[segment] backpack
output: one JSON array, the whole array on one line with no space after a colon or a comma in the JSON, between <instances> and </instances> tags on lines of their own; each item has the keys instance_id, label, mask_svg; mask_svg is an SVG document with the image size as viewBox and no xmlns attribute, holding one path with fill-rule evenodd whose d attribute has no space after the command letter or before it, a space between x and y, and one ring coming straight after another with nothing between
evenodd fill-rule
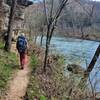
<instances>
[{"instance_id":1,"label":"backpack","mask_svg":"<svg viewBox=\"0 0 100 100\"><path fill-rule=\"evenodd\" d=\"M17 49L19 53L25 53L25 51L27 47L27 42L25 37L20 36L19 38L18 36L17 43Z\"/></svg>"}]
</instances>

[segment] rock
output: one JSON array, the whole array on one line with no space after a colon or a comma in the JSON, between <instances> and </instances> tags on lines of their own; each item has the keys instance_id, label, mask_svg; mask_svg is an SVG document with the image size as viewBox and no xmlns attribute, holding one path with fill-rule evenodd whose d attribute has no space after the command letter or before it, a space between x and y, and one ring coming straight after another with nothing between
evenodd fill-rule
<instances>
[{"instance_id":1,"label":"rock","mask_svg":"<svg viewBox=\"0 0 100 100\"><path fill-rule=\"evenodd\" d=\"M10 7L6 4L5 4L3 0L2 0L0 4L0 32L2 32L6 30L7 30L8 22L8 18Z\"/></svg>"},{"instance_id":2,"label":"rock","mask_svg":"<svg viewBox=\"0 0 100 100\"><path fill-rule=\"evenodd\" d=\"M21 29L22 30L23 30L24 16L25 8L33 3L28 0L18 0L17 3L18 4L16 8L15 16L15 20L13 21L15 21L13 26L14 36L16 36L15 33L16 30L18 30L17 36ZM7 31L8 27L9 15L10 10L12 1L10 0L0 0L0 33L5 33L3 32Z\"/></svg>"},{"instance_id":3,"label":"rock","mask_svg":"<svg viewBox=\"0 0 100 100\"><path fill-rule=\"evenodd\" d=\"M67 66L67 70L73 73L74 74L83 74L85 70L79 65L74 64L70 64L68 65Z\"/></svg>"}]
</instances>

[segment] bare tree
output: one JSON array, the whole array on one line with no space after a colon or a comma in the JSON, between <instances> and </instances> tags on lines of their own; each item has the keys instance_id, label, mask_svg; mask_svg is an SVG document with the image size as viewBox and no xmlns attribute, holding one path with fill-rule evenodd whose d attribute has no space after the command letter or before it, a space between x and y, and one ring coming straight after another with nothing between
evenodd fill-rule
<instances>
[{"instance_id":1,"label":"bare tree","mask_svg":"<svg viewBox=\"0 0 100 100\"><path fill-rule=\"evenodd\" d=\"M33 39L33 36L36 41L37 36L41 36L41 41L42 41L44 35L43 30L44 32L45 20L45 19L43 11L43 2L38 2L38 4L37 5L33 5L27 8L25 12L24 26L26 31L29 33L29 38L32 39ZM39 43L41 44L43 43Z\"/></svg>"},{"instance_id":2,"label":"bare tree","mask_svg":"<svg viewBox=\"0 0 100 100\"><path fill-rule=\"evenodd\" d=\"M80 0L75 0L82 8L83 9L85 13L84 12L82 16L80 16L81 19L83 15L84 16L85 15L87 17L83 18L83 22L81 24L80 22L80 27L82 38L86 38L83 36L85 35L84 32L84 27L91 26L93 23L93 18L94 12L95 4L89 4L88 7L84 6L81 2ZM89 0L87 0L87 1L88 1ZM91 2L92 2L92 1L91 0Z\"/></svg>"},{"instance_id":3,"label":"bare tree","mask_svg":"<svg viewBox=\"0 0 100 100\"><path fill-rule=\"evenodd\" d=\"M17 0L12 0L12 3L10 11L9 21L8 25L7 38L4 49L7 51L10 51L11 47L12 34L13 28L14 18L15 14L15 10L17 2Z\"/></svg>"},{"instance_id":4,"label":"bare tree","mask_svg":"<svg viewBox=\"0 0 100 100\"><path fill-rule=\"evenodd\" d=\"M99 48L97 48L95 53L88 67L86 73L87 71L87 78L90 74L90 73L93 69L95 65L95 64L97 61L99 57L100 53L100 43L98 47Z\"/></svg>"},{"instance_id":5,"label":"bare tree","mask_svg":"<svg viewBox=\"0 0 100 100\"><path fill-rule=\"evenodd\" d=\"M51 4L50 13L48 16L47 14L46 1L44 0L44 10L47 23L47 30L46 43L45 57L44 60L44 67L43 68L45 73L47 65L47 60L49 49L50 42L55 28L56 24L61 13L63 9L68 1L69 0L61 0L61 2L58 9L55 14L53 18L53 12L54 0L51 1Z\"/></svg>"}]
</instances>

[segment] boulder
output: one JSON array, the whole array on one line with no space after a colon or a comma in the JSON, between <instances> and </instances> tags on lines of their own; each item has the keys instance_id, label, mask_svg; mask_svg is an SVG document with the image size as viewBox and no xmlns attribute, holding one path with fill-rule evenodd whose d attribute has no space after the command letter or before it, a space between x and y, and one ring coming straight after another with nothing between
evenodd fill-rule
<instances>
[{"instance_id":1,"label":"boulder","mask_svg":"<svg viewBox=\"0 0 100 100\"><path fill-rule=\"evenodd\" d=\"M84 74L85 71L82 67L82 66L74 64L68 64L67 66L67 70L73 73L74 74Z\"/></svg>"}]
</instances>

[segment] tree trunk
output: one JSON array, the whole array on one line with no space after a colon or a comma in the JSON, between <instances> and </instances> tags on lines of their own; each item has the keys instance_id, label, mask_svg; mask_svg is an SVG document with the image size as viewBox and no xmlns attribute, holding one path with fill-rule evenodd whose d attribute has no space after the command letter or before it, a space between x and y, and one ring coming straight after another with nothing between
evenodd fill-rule
<instances>
[{"instance_id":1,"label":"tree trunk","mask_svg":"<svg viewBox=\"0 0 100 100\"><path fill-rule=\"evenodd\" d=\"M99 58L100 50L100 43L91 61L88 67L86 73L87 71L87 77L88 77L90 73L93 69L98 58Z\"/></svg>"},{"instance_id":2,"label":"tree trunk","mask_svg":"<svg viewBox=\"0 0 100 100\"><path fill-rule=\"evenodd\" d=\"M11 49L11 44L12 36L13 26L15 13L16 3L17 5L17 0L12 0L12 4L10 12L9 21L8 25L7 38L4 49L7 51L10 51Z\"/></svg>"},{"instance_id":3,"label":"tree trunk","mask_svg":"<svg viewBox=\"0 0 100 100\"><path fill-rule=\"evenodd\" d=\"M46 42L45 57L44 60L44 67L43 65L44 72L46 72L47 62L48 55L49 49L49 39L50 29L50 25L51 27L50 22L47 27L47 31Z\"/></svg>"},{"instance_id":4,"label":"tree trunk","mask_svg":"<svg viewBox=\"0 0 100 100\"><path fill-rule=\"evenodd\" d=\"M44 72L46 72L47 62L48 54L49 50L49 46L47 42L49 41L46 41L46 45L45 56L44 62L44 66L43 69L44 67Z\"/></svg>"},{"instance_id":5,"label":"tree trunk","mask_svg":"<svg viewBox=\"0 0 100 100\"><path fill-rule=\"evenodd\" d=\"M43 32L41 36L40 46L42 46L43 38Z\"/></svg>"},{"instance_id":6,"label":"tree trunk","mask_svg":"<svg viewBox=\"0 0 100 100\"><path fill-rule=\"evenodd\" d=\"M81 31L81 37L84 38L84 34L83 27L82 25L80 29Z\"/></svg>"},{"instance_id":7,"label":"tree trunk","mask_svg":"<svg viewBox=\"0 0 100 100\"><path fill-rule=\"evenodd\" d=\"M32 38L31 31L30 29L29 34L29 39L31 39Z\"/></svg>"},{"instance_id":8,"label":"tree trunk","mask_svg":"<svg viewBox=\"0 0 100 100\"><path fill-rule=\"evenodd\" d=\"M54 17L53 18L52 13L53 7L52 9L53 5L53 0L52 1L51 9L50 13L50 17L49 20L46 12L46 7L45 2L46 4L45 0L44 1L44 9L45 15L47 22L47 30L46 43L45 57L44 60L44 67L43 65L44 72L46 72L47 62L48 55L50 42L52 37L53 33L54 30L58 19L60 15L68 0L62 0L62 1Z\"/></svg>"},{"instance_id":9,"label":"tree trunk","mask_svg":"<svg viewBox=\"0 0 100 100\"><path fill-rule=\"evenodd\" d=\"M29 39L32 39L32 28L30 23L29 28Z\"/></svg>"},{"instance_id":10,"label":"tree trunk","mask_svg":"<svg viewBox=\"0 0 100 100\"><path fill-rule=\"evenodd\" d=\"M35 35L34 41L35 45L37 41L37 35Z\"/></svg>"}]
</instances>

